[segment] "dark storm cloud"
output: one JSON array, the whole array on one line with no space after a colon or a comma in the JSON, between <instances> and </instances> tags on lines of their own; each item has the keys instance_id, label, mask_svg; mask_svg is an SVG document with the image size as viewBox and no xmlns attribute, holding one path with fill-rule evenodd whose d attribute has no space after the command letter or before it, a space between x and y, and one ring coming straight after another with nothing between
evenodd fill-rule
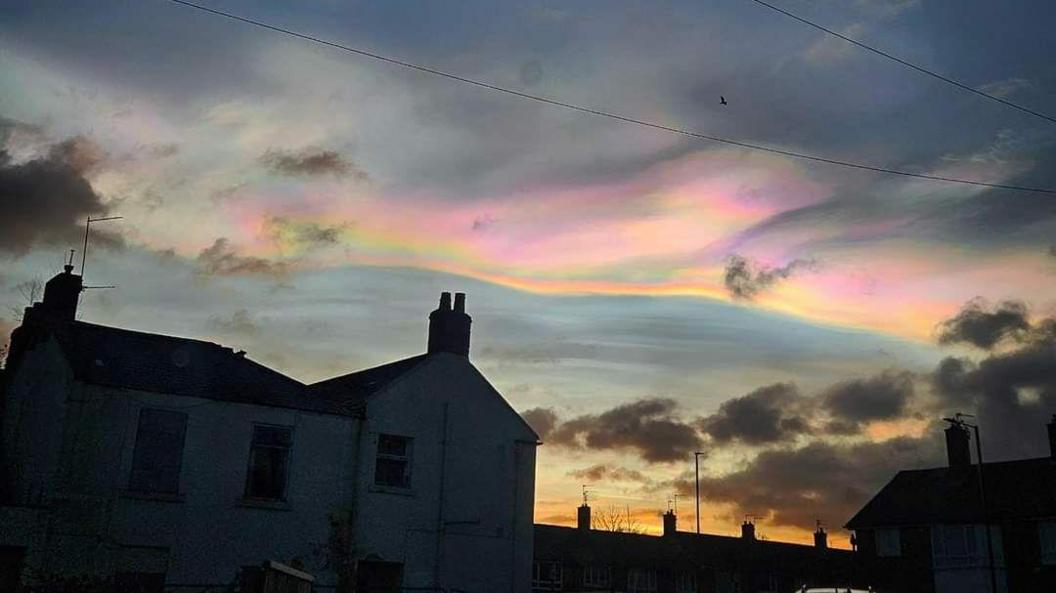
<instances>
[{"instance_id":1,"label":"dark storm cloud","mask_svg":"<svg viewBox=\"0 0 1056 593\"><path fill-rule=\"evenodd\" d=\"M788 383L777 383L757 389L746 395L725 401L716 413L698 421L702 432L710 436L716 445L737 441L752 445L768 444L792 439L810 429L808 420L799 413L805 402L795 385Z\"/></svg>"},{"instance_id":2,"label":"dark storm cloud","mask_svg":"<svg viewBox=\"0 0 1056 593\"><path fill-rule=\"evenodd\" d=\"M912 468L933 467L942 463L942 448L935 436L939 431L932 431L926 438L918 439L902 437L876 443L842 444L815 442L798 449L780 449L763 451L743 469L726 475L701 478L701 495L706 500L734 505L731 518L737 519L749 515L767 519L769 523L812 529L818 519L832 527L841 526L889 480L899 471ZM684 493L693 495L693 479L685 479L672 484Z\"/></svg>"},{"instance_id":3,"label":"dark storm cloud","mask_svg":"<svg viewBox=\"0 0 1056 593\"><path fill-rule=\"evenodd\" d=\"M731 296L740 299L750 300L779 281L787 279L798 271L812 268L815 264L814 260L796 259L781 267L767 267L751 262L747 258L734 254L728 257L724 273L724 285Z\"/></svg>"},{"instance_id":4,"label":"dark storm cloud","mask_svg":"<svg viewBox=\"0 0 1056 593\"><path fill-rule=\"evenodd\" d=\"M280 150L269 150L260 157L260 161L272 171L283 175L308 177L329 175L337 177L351 177L357 180L364 181L368 179L368 175L353 162L334 150L305 149L298 152L292 152Z\"/></svg>"},{"instance_id":5,"label":"dark storm cloud","mask_svg":"<svg viewBox=\"0 0 1056 593\"><path fill-rule=\"evenodd\" d=\"M257 257L241 255L228 239L222 237L216 239L212 245L202 250L196 258L198 273L205 275L232 276L237 275L268 275L275 276L284 274L288 271L286 263L272 261Z\"/></svg>"},{"instance_id":6,"label":"dark storm cloud","mask_svg":"<svg viewBox=\"0 0 1056 593\"><path fill-rule=\"evenodd\" d=\"M662 398L648 398L615 407L600 414L589 414L562 421L550 410L541 412L534 410L528 411L534 415L529 421L541 422L543 427L552 422L548 443L573 449L610 450L635 450L645 462L656 463L683 460L701 447L702 442L695 428L689 423L675 417L678 405L674 400Z\"/></svg>"},{"instance_id":7,"label":"dark storm cloud","mask_svg":"<svg viewBox=\"0 0 1056 593\"><path fill-rule=\"evenodd\" d=\"M51 146L47 154L38 158L16 164L0 144L0 252L16 255L24 254L36 245L78 245L85 219L88 215L102 215L108 212L107 206L85 176L103 159L100 149L85 138L75 137ZM120 237L104 229L93 230L93 244L99 246L118 246L122 244ZM0 136L6 137L5 125L9 131L13 124L0 121Z\"/></svg>"},{"instance_id":8,"label":"dark storm cloud","mask_svg":"<svg viewBox=\"0 0 1056 593\"><path fill-rule=\"evenodd\" d=\"M847 432L850 427L877 420L890 420L903 416L914 395L913 375L906 371L888 370L878 375L864 379L851 380L838 383L826 390L821 396L822 405L830 414L842 432Z\"/></svg>"},{"instance_id":9,"label":"dark storm cloud","mask_svg":"<svg viewBox=\"0 0 1056 593\"><path fill-rule=\"evenodd\" d=\"M1021 335L1030 328L1025 304L1018 301L1005 301L992 308L982 299L974 299L966 304L956 316L941 323L938 328L938 341L942 344L964 343L986 350L991 349L1001 341Z\"/></svg>"},{"instance_id":10,"label":"dark storm cloud","mask_svg":"<svg viewBox=\"0 0 1056 593\"><path fill-rule=\"evenodd\" d=\"M1014 348L991 354L978 361L952 357L941 361L931 377L937 408L945 415L957 412L975 412L990 456L1000 459L1042 455L1045 451L1042 425L1056 410L1056 319L1044 319L1024 333Z\"/></svg>"},{"instance_id":11,"label":"dark storm cloud","mask_svg":"<svg viewBox=\"0 0 1056 593\"><path fill-rule=\"evenodd\" d=\"M576 470L572 470L567 473L568 476L573 477L595 483L604 481L627 482L635 482L644 484L648 484L650 481L643 473L639 471L617 466L611 466L603 464L596 464L589 467Z\"/></svg>"},{"instance_id":12,"label":"dark storm cloud","mask_svg":"<svg viewBox=\"0 0 1056 593\"><path fill-rule=\"evenodd\" d=\"M535 408L524 411L521 415L524 419L543 441L546 441L553 430L558 423L558 417L554 410L549 408Z\"/></svg>"}]
</instances>

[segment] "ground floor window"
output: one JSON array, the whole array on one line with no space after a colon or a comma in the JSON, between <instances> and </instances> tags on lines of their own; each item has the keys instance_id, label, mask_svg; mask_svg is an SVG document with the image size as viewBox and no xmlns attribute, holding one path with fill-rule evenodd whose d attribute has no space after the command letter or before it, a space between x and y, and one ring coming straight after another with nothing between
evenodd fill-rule
<instances>
[{"instance_id":1,"label":"ground floor window","mask_svg":"<svg viewBox=\"0 0 1056 593\"><path fill-rule=\"evenodd\" d=\"M628 580L627 587L629 593L651 593L657 591L657 575L655 569L630 569L628 572Z\"/></svg>"},{"instance_id":2,"label":"ground floor window","mask_svg":"<svg viewBox=\"0 0 1056 593\"><path fill-rule=\"evenodd\" d=\"M551 590L560 590L562 581L562 569L559 561L554 561L542 560L533 563L532 585L534 589Z\"/></svg>"}]
</instances>

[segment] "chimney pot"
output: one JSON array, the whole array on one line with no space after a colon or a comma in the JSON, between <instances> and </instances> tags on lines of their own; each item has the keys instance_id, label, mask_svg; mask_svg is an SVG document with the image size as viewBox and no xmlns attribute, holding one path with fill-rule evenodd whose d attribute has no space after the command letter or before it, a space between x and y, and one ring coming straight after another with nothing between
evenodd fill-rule
<instances>
[{"instance_id":1,"label":"chimney pot","mask_svg":"<svg viewBox=\"0 0 1056 593\"><path fill-rule=\"evenodd\" d=\"M439 307L429 314L428 353L446 352L465 356L469 355L471 318L464 310L465 300L465 293L457 293L456 298L456 308L452 311L451 304L451 292L442 292Z\"/></svg>"},{"instance_id":2,"label":"chimney pot","mask_svg":"<svg viewBox=\"0 0 1056 593\"><path fill-rule=\"evenodd\" d=\"M464 313L465 309L465 303L466 297L465 293L457 292L454 296L454 312Z\"/></svg>"},{"instance_id":3,"label":"chimney pot","mask_svg":"<svg viewBox=\"0 0 1056 593\"><path fill-rule=\"evenodd\" d=\"M822 550L827 549L827 534L823 527L819 525L817 529L814 533L814 544L817 549Z\"/></svg>"},{"instance_id":4,"label":"chimney pot","mask_svg":"<svg viewBox=\"0 0 1056 593\"><path fill-rule=\"evenodd\" d=\"M442 292L439 303L439 310L444 311L451 310L451 292Z\"/></svg>"},{"instance_id":5,"label":"chimney pot","mask_svg":"<svg viewBox=\"0 0 1056 593\"><path fill-rule=\"evenodd\" d=\"M741 535L742 539L747 540L756 540L755 529L754 524L747 520L742 523L741 530Z\"/></svg>"}]
</instances>

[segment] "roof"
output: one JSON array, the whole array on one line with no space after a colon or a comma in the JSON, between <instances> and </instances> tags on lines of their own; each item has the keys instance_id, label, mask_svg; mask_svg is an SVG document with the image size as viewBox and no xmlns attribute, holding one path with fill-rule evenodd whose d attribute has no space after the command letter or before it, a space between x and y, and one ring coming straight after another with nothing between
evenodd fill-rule
<instances>
[{"instance_id":1,"label":"roof","mask_svg":"<svg viewBox=\"0 0 1056 593\"><path fill-rule=\"evenodd\" d=\"M406 374L415 368L427 358L428 354L422 354L360 371L339 376L312 384L307 388L315 395L328 398L341 397L361 400L379 391L400 377Z\"/></svg>"},{"instance_id":2,"label":"roof","mask_svg":"<svg viewBox=\"0 0 1056 593\"><path fill-rule=\"evenodd\" d=\"M822 554L814 546L762 540L747 540L737 537L679 532L673 537L594 530L583 531L573 527L536 524L534 528L534 552L536 558L572 561L582 564L601 563L613 565L673 568L701 565L722 566L746 565L812 569L821 561L833 570L832 562L845 563L852 561L851 551L828 548Z\"/></svg>"},{"instance_id":3,"label":"roof","mask_svg":"<svg viewBox=\"0 0 1056 593\"><path fill-rule=\"evenodd\" d=\"M977 465L965 466L901 471L846 524L849 529L857 529L885 526L980 523L982 507L979 495ZM1008 520L1056 517L1056 460L1047 457L1004 462L984 463L983 468L988 513L992 520Z\"/></svg>"},{"instance_id":4,"label":"roof","mask_svg":"<svg viewBox=\"0 0 1056 593\"><path fill-rule=\"evenodd\" d=\"M345 415L353 413L348 406L336 399L312 396L304 384L247 358L244 354L211 342L135 331L77 321L72 321L56 326L53 333L77 380L90 384L176 395Z\"/></svg>"}]
</instances>

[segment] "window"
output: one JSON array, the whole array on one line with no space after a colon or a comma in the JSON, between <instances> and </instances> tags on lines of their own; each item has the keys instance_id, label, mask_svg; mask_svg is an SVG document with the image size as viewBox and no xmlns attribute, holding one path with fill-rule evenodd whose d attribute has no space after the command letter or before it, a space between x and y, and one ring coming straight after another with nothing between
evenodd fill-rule
<instances>
[{"instance_id":1,"label":"window","mask_svg":"<svg viewBox=\"0 0 1056 593\"><path fill-rule=\"evenodd\" d=\"M168 494L177 494L179 489L179 480L187 419L186 413L159 409L142 409L139 415L137 433L129 482L129 491Z\"/></svg>"},{"instance_id":2,"label":"window","mask_svg":"<svg viewBox=\"0 0 1056 593\"><path fill-rule=\"evenodd\" d=\"M676 574L675 583L675 593L697 593L696 576L694 571L681 571Z\"/></svg>"},{"instance_id":3,"label":"window","mask_svg":"<svg viewBox=\"0 0 1056 593\"><path fill-rule=\"evenodd\" d=\"M875 530L876 550L877 557L896 557L901 556L900 531L896 528L883 528Z\"/></svg>"},{"instance_id":4,"label":"window","mask_svg":"<svg viewBox=\"0 0 1056 593\"><path fill-rule=\"evenodd\" d=\"M583 585L589 587L608 587L610 584L610 578L611 570L609 566L588 565L584 568L583 575Z\"/></svg>"},{"instance_id":5,"label":"window","mask_svg":"<svg viewBox=\"0 0 1056 593\"><path fill-rule=\"evenodd\" d=\"M411 452L412 438L383 434L379 434L378 438L375 474L375 485L399 488L410 488Z\"/></svg>"},{"instance_id":6,"label":"window","mask_svg":"<svg viewBox=\"0 0 1056 593\"><path fill-rule=\"evenodd\" d=\"M1040 546L1041 562L1044 565L1056 565L1056 522L1042 522L1038 524L1038 529Z\"/></svg>"},{"instance_id":7,"label":"window","mask_svg":"<svg viewBox=\"0 0 1056 593\"><path fill-rule=\"evenodd\" d=\"M560 590L562 587L562 568L559 561L554 561L542 560L544 561L534 561L533 566L532 585L533 589L548 590Z\"/></svg>"},{"instance_id":8,"label":"window","mask_svg":"<svg viewBox=\"0 0 1056 593\"><path fill-rule=\"evenodd\" d=\"M277 500L285 500L289 458L292 442L292 428L272 425L254 425L245 495L245 498Z\"/></svg>"},{"instance_id":9,"label":"window","mask_svg":"<svg viewBox=\"0 0 1056 593\"><path fill-rule=\"evenodd\" d=\"M931 527L932 550L935 568L982 566L988 565L988 552L985 529L980 525L939 525ZM990 529L996 564L1002 560L1000 530L995 526Z\"/></svg>"},{"instance_id":10,"label":"window","mask_svg":"<svg viewBox=\"0 0 1056 593\"><path fill-rule=\"evenodd\" d=\"M628 572L628 581L627 585L629 593L651 593L657 591L657 578L656 571L652 569L630 569Z\"/></svg>"}]
</instances>

